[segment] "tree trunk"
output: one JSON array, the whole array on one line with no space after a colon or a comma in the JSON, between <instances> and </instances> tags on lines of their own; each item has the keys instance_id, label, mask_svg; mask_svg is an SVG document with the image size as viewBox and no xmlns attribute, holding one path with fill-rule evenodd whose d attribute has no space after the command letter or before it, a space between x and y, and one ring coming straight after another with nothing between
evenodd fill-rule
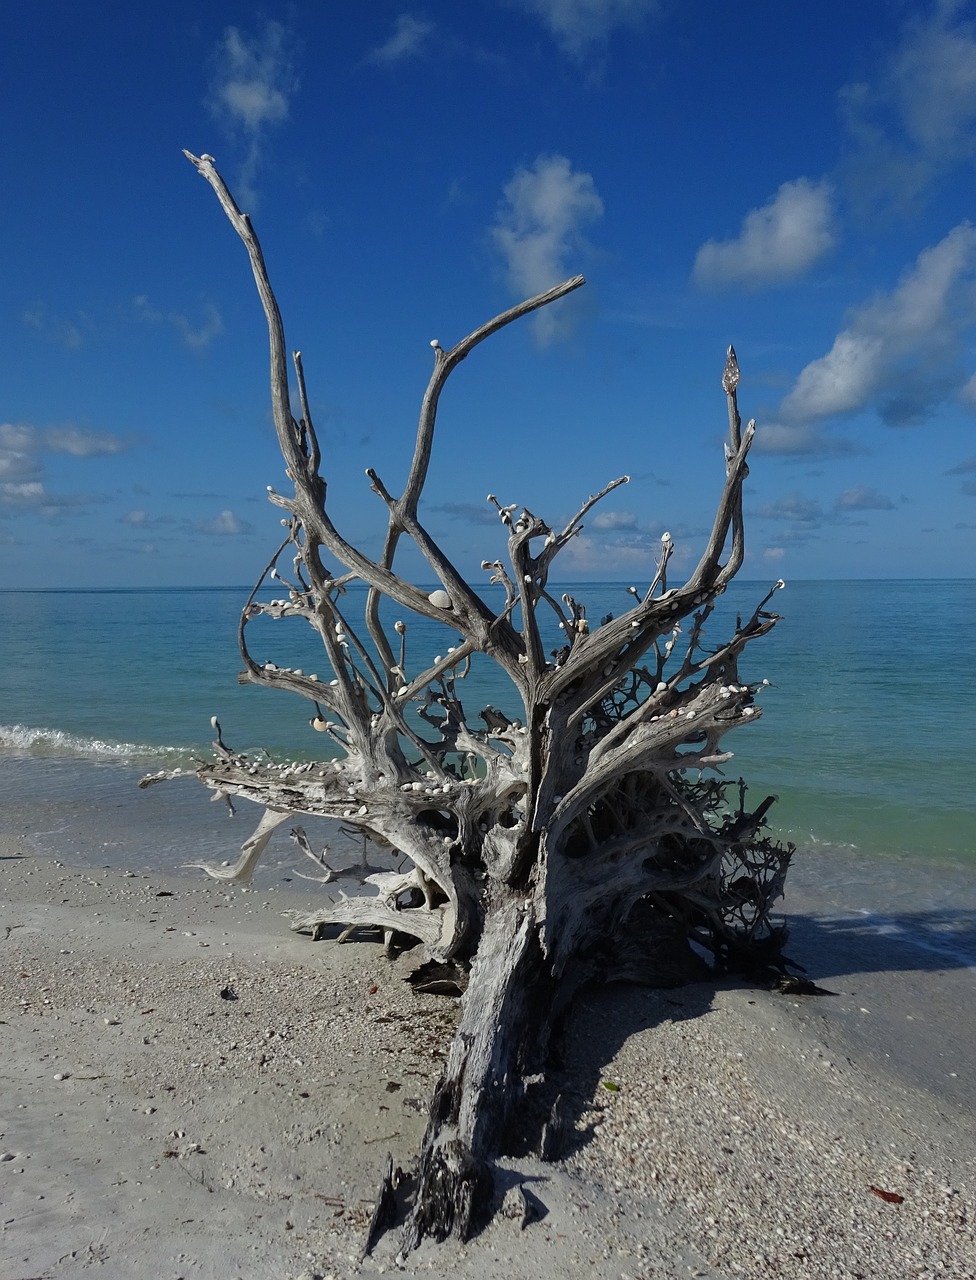
<instances>
[{"instance_id":1,"label":"tree trunk","mask_svg":"<svg viewBox=\"0 0 976 1280\"><path fill-rule=\"evenodd\" d=\"M489 907L462 1004L460 1021L431 1104L430 1116L418 1163L418 1182L414 1206L405 1231L404 1246L411 1250L425 1235L440 1240L453 1233L466 1240L487 1214L493 1192L492 1161L505 1146L510 1116L521 1097L527 1059L537 1060L547 1046L549 1028L543 995L550 986L532 900L507 894Z\"/></svg>"}]
</instances>

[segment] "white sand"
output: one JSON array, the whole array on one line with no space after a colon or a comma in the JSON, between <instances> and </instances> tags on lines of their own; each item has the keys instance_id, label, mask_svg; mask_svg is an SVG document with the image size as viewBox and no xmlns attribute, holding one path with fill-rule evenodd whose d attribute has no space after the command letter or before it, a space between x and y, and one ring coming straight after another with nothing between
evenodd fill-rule
<instances>
[{"instance_id":1,"label":"white sand","mask_svg":"<svg viewBox=\"0 0 976 1280\"><path fill-rule=\"evenodd\" d=\"M397 1270L392 1235L360 1263L366 1225L387 1150L404 1166L419 1147L426 1107L454 1021L455 1005L407 987L408 956L391 965L372 944L313 943L288 931L280 893L244 893L210 884L64 867L38 859L12 840L0 846L0 969L3 1107L0 1117L0 1278L74 1277L259 1279L369 1275ZM792 999L732 985L658 992L608 987L584 1001L570 1038L566 1077L579 1137L559 1164L506 1160L499 1179L527 1184L546 1212L526 1229L503 1213L471 1244L424 1245L400 1274L439 1277L768 1277L976 1277L973 976L969 970L896 971L860 963L845 940L799 929L819 954L801 956L837 997ZM871 1186L905 1197L894 1205L873 1194Z\"/></svg>"}]
</instances>

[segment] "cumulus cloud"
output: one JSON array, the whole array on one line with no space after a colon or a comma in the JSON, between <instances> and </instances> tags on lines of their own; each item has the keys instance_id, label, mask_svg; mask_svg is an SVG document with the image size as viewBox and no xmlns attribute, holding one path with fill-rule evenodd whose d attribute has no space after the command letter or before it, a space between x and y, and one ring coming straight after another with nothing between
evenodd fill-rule
<instances>
[{"instance_id":1,"label":"cumulus cloud","mask_svg":"<svg viewBox=\"0 0 976 1280\"><path fill-rule=\"evenodd\" d=\"M377 65L389 66L421 54L434 29L434 24L407 14L401 14L397 19L392 34L384 43L373 50L367 56L367 61Z\"/></svg>"},{"instance_id":2,"label":"cumulus cloud","mask_svg":"<svg viewBox=\"0 0 976 1280\"><path fill-rule=\"evenodd\" d=\"M761 505L751 513L754 517L776 522L783 527L775 534L777 543L801 542L816 536L816 531L827 525L847 525L859 523L852 518L856 513L870 511L888 511L896 509L897 503L871 486L854 486L840 493L830 506L825 508L820 500L800 493L788 494Z\"/></svg>"},{"instance_id":3,"label":"cumulus cloud","mask_svg":"<svg viewBox=\"0 0 976 1280\"><path fill-rule=\"evenodd\" d=\"M833 434L821 422L806 422L789 424L778 422L763 422L758 425L754 446L755 452L786 456L797 456L808 455L820 457L828 455L838 456L851 455L862 452L855 443L848 439Z\"/></svg>"},{"instance_id":4,"label":"cumulus cloud","mask_svg":"<svg viewBox=\"0 0 976 1280\"><path fill-rule=\"evenodd\" d=\"M579 60L595 45L603 43L618 28L637 29L658 7L657 0L514 0L517 6L539 18L548 29L562 51Z\"/></svg>"},{"instance_id":5,"label":"cumulus cloud","mask_svg":"<svg viewBox=\"0 0 976 1280\"><path fill-rule=\"evenodd\" d=\"M942 6L930 20L917 22L908 28L906 39L892 61L889 75L890 83L909 136L926 154L938 160L972 157L976 151L972 127L976 124L976 43L971 22L954 23L950 7Z\"/></svg>"},{"instance_id":6,"label":"cumulus cloud","mask_svg":"<svg viewBox=\"0 0 976 1280\"><path fill-rule=\"evenodd\" d=\"M645 578L644 587L653 575L661 555L661 538L666 526L661 523L651 526L595 531L591 522L584 531L566 545L560 562L565 570L572 575L607 577L608 571L614 576L626 571L641 587L641 578ZM702 541L707 535L707 530L671 523L670 528L675 549L670 564L677 573L688 567L699 557ZM623 583L620 610L628 608L634 603L624 593Z\"/></svg>"},{"instance_id":7,"label":"cumulus cloud","mask_svg":"<svg viewBox=\"0 0 976 1280\"><path fill-rule=\"evenodd\" d=\"M868 510L893 510L897 506L890 498L871 487L865 486L857 486L846 490L839 495L834 504L834 510L839 513Z\"/></svg>"},{"instance_id":8,"label":"cumulus cloud","mask_svg":"<svg viewBox=\"0 0 976 1280\"><path fill-rule=\"evenodd\" d=\"M105 500L101 497L85 493L52 493L41 480L23 480L19 481L0 481L0 513L5 509L29 509L32 514L48 518L54 518L80 508Z\"/></svg>"},{"instance_id":9,"label":"cumulus cloud","mask_svg":"<svg viewBox=\"0 0 976 1280\"><path fill-rule=\"evenodd\" d=\"M39 467L42 454L61 452L80 458L105 456L122 452L128 445L123 439L108 432L99 433L68 425L41 428L26 424L2 423L0 427L0 470L9 474L12 470Z\"/></svg>"},{"instance_id":10,"label":"cumulus cloud","mask_svg":"<svg viewBox=\"0 0 976 1280\"><path fill-rule=\"evenodd\" d=\"M24 485L37 485L40 493L40 477L42 469L39 460L29 449L21 447L20 440L21 430L5 424L0 426L0 501L21 503L28 491L24 489Z\"/></svg>"},{"instance_id":11,"label":"cumulus cloud","mask_svg":"<svg viewBox=\"0 0 976 1280\"><path fill-rule=\"evenodd\" d=\"M846 86L841 94L841 108L853 147L848 170L855 186L865 197L887 196L902 204L921 195L933 180L956 163L976 160L976 26L958 17L958 3L937 3L929 14L914 16L905 26L896 47L874 83L860 82Z\"/></svg>"},{"instance_id":12,"label":"cumulus cloud","mask_svg":"<svg viewBox=\"0 0 976 1280\"><path fill-rule=\"evenodd\" d=\"M138 318L146 323L155 324L166 322L173 327L187 346L196 351L207 349L215 339L223 334L224 328L222 317L217 307L209 303L204 304L202 308L203 316L202 321L196 324L185 314L178 312L162 313L154 307L146 295L137 295L133 300L133 308Z\"/></svg>"},{"instance_id":13,"label":"cumulus cloud","mask_svg":"<svg viewBox=\"0 0 976 1280\"><path fill-rule=\"evenodd\" d=\"M542 292L572 274L567 264L571 254L580 254L588 248L581 229L603 215L603 204L590 174L573 170L568 159L562 155L539 156L531 168L519 168L504 188L504 200L490 235L505 261L511 288L523 297ZM563 300L534 316L535 335L544 344L568 334L572 328L572 311Z\"/></svg>"},{"instance_id":14,"label":"cumulus cloud","mask_svg":"<svg viewBox=\"0 0 976 1280\"><path fill-rule=\"evenodd\" d=\"M293 87L285 28L277 22L269 22L260 36L247 37L236 27L227 28L218 50L216 75L213 85L214 100L228 116L252 133L269 124L278 123L288 116L288 94Z\"/></svg>"},{"instance_id":15,"label":"cumulus cloud","mask_svg":"<svg viewBox=\"0 0 976 1280\"><path fill-rule=\"evenodd\" d=\"M694 526L667 518L644 523L633 513L625 511L598 511L586 517L583 531L565 546L560 562L570 576L613 578L626 572L641 590L653 576L661 556L663 535L667 529L672 542L673 554L670 563L675 572L681 572L696 562L709 531L705 526ZM620 608L629 608L633 602L624 596ZM641 578L647 578L642 587Z\"/></svg>"},{"instance_id":16,"label":"cumulus cloud","mask_svg":"<svg viewBox=\"0 0 976 1280\"><path fill-rule=\"evenodd\" d=\"M659 547L655 548L649 540L614 540L608 544L605 540L582 533L573 539L566 547L560 563L573 574L605 576L609 565L617 573L625 570L637 577L654 573L655 553L659 554ZM620 608L621 612L633 602L622 596Z\"/></svg>"},{"instance_id":17,"label":"cumulus cloud","mask_svg":"<svg viewBox=\"0 0 976 1280\"><path fill-rule=\"evenodd\" d=\"M40 428L31 425L2 423L0 427L0 466L14 457L35 457L46 452L64 452L76 457L104 456L121 452L127 447L126 441L108 432L99 433L69 425Z\"/></svg>"},{"instance_id":18,"label":"cumulus cloud","mask_svg":"<svg viewBox=\"0 0 976 1280\"><path fill-rule=\"evenodd\" d=\"M211 304L204 306L204 318L202 324L195 326L184 316L178 313L171 315L170 319L180 334L185 344L194 350L202 350L209 346L214 339L222 334L224 330L222 318L217 308Z\"/></svg>"},{"instance_id":19,"label":"cumulus cloud","mask_svg":"<svg viewBox=\"0 0 976 1280\"><path fill-rule=\"evenodd\" d=\"M607 531L615 531L636 529L638 524L637 516L633 512L623 511L599 511L589 523L592 530Z\"/></svg>"},{"instance_id":20,"label":"cumulus cloud","mask_svg":"<svg viewBox=\"0 0 976 1280\"><path fill-rule=\"evenodd\" d=\"M814 183L803 177L781 186L770 202L747 213L737 238L723 241L709 240L697 252L692 277L701 288L718 288L740 286L751 289L786 283L803 275L834 246L835 238L832 188L826 182Z\"/></svg>"},{"instance_id":21,"label":"cumulus cloud","mask_svg":"<svg viewBox=\"0 0 976 1280\"><path fill-rule=\"evenodd\" d=\"M261 161L263 144L269 129L282 123L288 117L290 97L297 91L298 82L293 69L292 38L286 28L278 22L269 21L260 34L249 36L233 25L226 29L215 54L209 105L214 116L245 141L246 151L238 186L239 199L252 204L255 200L254 184Z\"/></svg>"},{"instance_id":22,"label":"cumulus cloud","mask_svg":"<svg viewBox=\"0 0 976 1280\"><path fill-rule=\"evenodd\" d=\"M834 415L848 415L874 408L889 426L906 426L921 423L935 406L959 391L963 378L958 366L960 338L976 324L976 228L966 222L956 227L938 244L923 251L890 293L882 294L853 311L850 325L838 335L828 353L804 367L776 414L787 425L801 424Z\"/></svg>"},{"instance_id":23,"label":"cumulus cloud","mask_svg":"<svg viewBox=\"0 0 976 1280\"><path fill-rule=\"evenodd\" d=\"M171 515L151 516L149 512L144 509L132 509L118 518L117 522L142 531L161 528L175 523L175 517Z\"/></svg>"},{"instance_id":24,"label":"cumulus cloud","mask_svg":"<svg viewBox=\"0 0 976 1280\"><path fill-rule=\"evenodd\" d=\"M214 536L242 536L253 532L253 526L238 517L230 510L223 510L220 514L210 521L199 522L195 527L197 532Z\"/></svg>"},{"instance_id":25,"label":"cumulus cloud","mask_svg":"<svg viewBox=\"0 0 976 1280\"><path fill-rule=\"evenodd\" d=\"M46 490L44 483L44 460L46 454L63 453L76 458L92 458L119 453L127 447L127 442L110 433L94 432L68 425L39 428L28 424L0 423L0 505L37 508L45 514L94 501L91 497L76 495L53 495Z\"/></svg>"},{"instance_id":26,"label":"cumulus cloud","mask_svg":"<svg viewBox=\"0 0 976 1280\"><path fill-rule=\"evenodd\" d=\"M818 501L799 494L792 494L762 505L754 513L761 518L782 521L795 525L811 528L819 527L824 517L823 508Z\"/></svg>"},{"instance_id":27,"label":"cumulus cloud","mask_svg":"<svg viewBox=\"0 0 976 1280\"><path fill-rule=\"evenodd\" d=\"M46 495L43 484L39 481L5 481L0 484L0 501L15 506L37 506L46 501Z\"/></svg>"}]
</instances>

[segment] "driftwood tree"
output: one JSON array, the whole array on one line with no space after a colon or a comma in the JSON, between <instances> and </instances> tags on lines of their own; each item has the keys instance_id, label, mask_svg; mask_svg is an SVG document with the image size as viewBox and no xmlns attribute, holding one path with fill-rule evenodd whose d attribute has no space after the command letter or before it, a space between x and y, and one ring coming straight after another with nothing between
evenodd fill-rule
<instances>
[{"instance_id":1,"label":"driftwood tree","mask_svg":"<svg viewBox=\"0 0 976 1280\"><path fill-rule=\"evenodd\" d=\"M273 419L293 493L268 495L285 516L286 538L265 574L287 584L287 599L261 603L253 594L240 619L241 680L290 691L316 705L315 725L331 740L332 757L317 764L274 764L236 754L217 736L214 761L199 768L199 779L221 794L251 799L266 811L236 866L208 872L237 880L248 877L274 829L299 813L336 818L398 854L402 868L369 876L360 895L331 898L299 927L368 925L419 940L428 959L451 963L467 977L457 1031L432 1102L403 1244L409 1248L425 1236L468 1235L490 1203L490 1171L529 1075L544 1067L551 1033L582 983L595 977L650 976L659 962L700 944L722 968L752 956L775 961L783 934L770 923L770 906L780 895L790 853L759 834L771 797L749 812L742 783L722 781L719 769L731 756L719 743L728 730L758 718L757 685L740 679L738 663L746 644L770 631L777 617L766 608L780 581L719 646L705 646L704 623L744 560L743 487L755 423L742 427L737 405L738 366L730 347L723 377L729 420L724 483L708 542L687 582L669 585L672 538L664 534L655 578L624 614L590 626L583 605L549 590L552 566L594 505L628 478L612 480L559 531L528 511L489 497L508 533L508 562L484 563L498 603L470 587L421 522L420 501L430 460L439 398L449 375L478 344L505 326L569 294L585 282L577 276L502 313L447 350L436 344L407 483L395 497L374 469L366 472L388 520L383 551L375 561L345 540L330 518L320 448L310 416L300 353L293 355L301 416L293 415L283 325L257 237L208 156L187 156L210 185L247 250L269 326ZM318 634L334 675L330 682L254 660L248 648L247 626L258 615L304 619ZM497 664L521 700L521 717L462 705L462 678L478 653ZM444 655L411 670L404 622L384 626L379 604L385 595L403 611L442 623ZM419 550L439 588L422 590L396 571L397 550L405 539ZM355 579L368 585L363 619L347 617L345 586ZM544 636L550 617L562 628L562 648L546 654Z\"/></svg>"}]
</instances>

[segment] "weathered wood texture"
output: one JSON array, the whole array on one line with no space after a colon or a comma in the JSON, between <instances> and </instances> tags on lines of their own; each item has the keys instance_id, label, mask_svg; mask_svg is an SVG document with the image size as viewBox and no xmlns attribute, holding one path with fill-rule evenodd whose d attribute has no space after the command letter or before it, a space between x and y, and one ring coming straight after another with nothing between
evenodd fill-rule
<instances>
[{"instance_id":1,"label":"weathered wood texture","mask_svg":"<svg viewBox=\"0 0 976 1280\"><path fill-rule=\"evenodd\" d=\"M743 787L734 788L715 772L730 758L720 741L730 729L758 718L757 684L741 679L737 664L747 644L769 632L778 618L767 607L780 581L720 646L705 646L702 629L744 556L742 491L755 425L742 426L737 405L738 364L730 347L723 378L729 421L724 483L710 535L695 570L681 586L667 582L674 542L664 534L656 577L623 615L591 626L581 603L548 589L552 565L595 503L628 479L621 477L587 500L564 528L554 530L533 513L488 495L508 533L508 562L484 563L500 605L468 586L421 522L419 504L431 454L438 401L447 377L481 340L584 284L577 276L499 315L448 350L434 345L434 367L422 405L411 469L401 495L394 498L374 469L366 473L387 514L383 554L373 560L345 540L329 518L320 451L308 407L300 353L294 355L301 407L293 416L282 323L257 237L209 158L188 156L211 187L247 249L269 328L273 417L294 493L268 495L285 514L286 538L264 573L284 584L288 598L267 604L252 596L242 614L239 637L246 681L292 691L315 705L315 724L331 741L333 757L316 764L271 764L236 754L217 736L214 762L200 767L199 778L220 794L252 800L267 812L235 868L204 868L222 879L247 879L273 829L293 813L334 817L398 854L403 871L374 872L350 895L326 869L323 905L296 927L361 924L419 939L427 956L470 970L458 1029L433 1103L404 1243L470 1231L491 1203L490 1170L527 1074L544 1068L553 1023L588 978L651 973L697 941L723 966L754 952L773 959L783 937L770 921L770 907L781 891L790 853L758 835L770 799L749 813ZM254 661L247 646L247 625L258 615L302 619L318 633L334 675L328 682ZM470 656L485 654L507 675L524 708L520 720L463 706L461 689ZM459 642L421 670L408 668L407 622L385 628L378 605L384 595L411 613L440 621ZM404 537L418 548L440 588L422 591L395 571L396 551ZM370 586L363 619L347 617L343 587L355 578ZM556 615L566 640L558 654L545 655L541 620L546 610Z\"/></svg>"}]
</instances>

